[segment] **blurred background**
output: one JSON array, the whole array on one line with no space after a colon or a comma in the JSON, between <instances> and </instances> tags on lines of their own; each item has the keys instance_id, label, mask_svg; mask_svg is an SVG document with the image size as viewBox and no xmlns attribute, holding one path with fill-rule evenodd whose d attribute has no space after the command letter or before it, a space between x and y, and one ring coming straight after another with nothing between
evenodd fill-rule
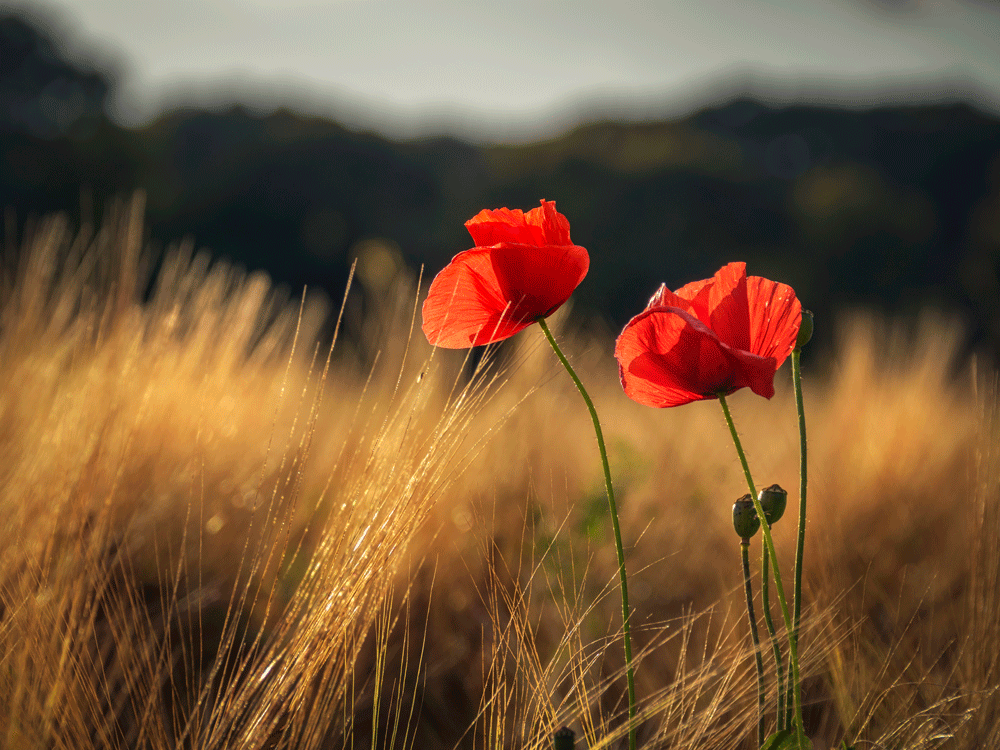
<instances>
[{"instance_id":1,"label":"blurred background","mask_svg":"<svg viewBox=\"0 0 1000 750\"><path fill-rule=\"evenodd\" d=\"M818 337L829 337L835 315L856 306L907 315L930 305L959 317L967 326L966 348L998 358L1000 344L1000 3L971 0L495 0L177 0L171 3L77 0L0 6L0 206L4 206L6 257L42 214L64 210L80 225L97 225L110 198L146 191L149 240L158 248L188 236L218 257L263 270L297 294L305 284L340 298L351 261L374 246L393 263L426 268L427 279L470 242L462 223L485 207L533 208L541 197L555 201L571 223L573 240L591 251L592 271L573 297L579 311L616 329L640 310L661 281L673 288L710 275L726 261L746 260L750 273L788 282L817 316Z\"/></svg>"}]
</instances>

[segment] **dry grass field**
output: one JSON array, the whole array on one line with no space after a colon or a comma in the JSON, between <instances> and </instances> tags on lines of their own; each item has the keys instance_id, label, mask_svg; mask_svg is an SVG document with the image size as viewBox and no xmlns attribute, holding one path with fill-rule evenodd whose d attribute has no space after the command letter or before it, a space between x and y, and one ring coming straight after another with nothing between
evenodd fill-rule
<instances>
[{"instance_id":1,"label":"dry grass field","mask_svg":"<svg viewBox=\"0 0 1000 750\"><path fill-rule=\"evenodd\" d=\"M143 248L141 200L115 210L104 228L73 235L58 217L43 221L6 256L0 315L0 742L3 748L441 748L549 748L553 730L567 724L579 733L578 747L622 748L626 711L616 566L597 452L586 408L535 326L474 361L463 352L432 350L420 332L417 284L387 245L366 245L345 304L284 296L260 275L243 275L178 246L155 264ZM996 375L955 357L960 330L935 316L898 325L859 315L839 322L835 350L816 353L805 374L811 473L802 658L806 725L817 750L848 740L860 748L1000 748L1000 543L1000 481ZM594 325L582 334L565 308L551 322L593 396L605 427L622 518L630 580L643 748L751 748L756 726L755 680L743 605L738 540L731 528L730 506L746 487L719 408L713 401L658 411L631 403L618 386L611 332ZM778 482L791 492L790 512L775 531L780 558L791 569L799 447L788 365L770 402L743 390L730 400L758 486Z\"/></svg>"}]
</instances>

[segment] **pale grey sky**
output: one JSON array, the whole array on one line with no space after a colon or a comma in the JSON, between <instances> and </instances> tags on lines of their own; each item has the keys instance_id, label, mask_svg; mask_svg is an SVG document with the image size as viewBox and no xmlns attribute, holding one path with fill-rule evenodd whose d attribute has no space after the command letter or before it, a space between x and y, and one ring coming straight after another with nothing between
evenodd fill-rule
<instances>
[{"instance_id":1,"label":"pale grey sky","mask_svg":"<svg viewBox=\"0 0 1000 750\"><path fill-rule=\"evenodd\" d=\"M894 99L945 97L958 86L970 95L978 89L986 97L981 106L1000 111L1000 3L967 0L116 0L47 0L19 6L45 10L76 44L110 52L125 72L118 105L122 119L138 123L175 104L243 101L266 109L284 103L399 136L449 130L481 141L552 134L594 112L658 116L678 113L721 97L741 80L772 99L832 101L860 106Z\"/></svg>"}]
</instances>

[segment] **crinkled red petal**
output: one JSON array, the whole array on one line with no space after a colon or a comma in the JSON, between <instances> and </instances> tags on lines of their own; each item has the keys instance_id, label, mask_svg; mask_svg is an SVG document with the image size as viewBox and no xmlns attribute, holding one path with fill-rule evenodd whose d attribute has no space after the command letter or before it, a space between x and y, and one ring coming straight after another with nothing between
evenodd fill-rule
<instances>
[{"instance_id":1,"label":"crinkled red petal","mask_svg":"<svg viewBox=\"0 0 1000 750\"><path fill-rule=\"evenodd\" d=\"M689 283L678 289L674 294L676 298L684 300L684 304L674 305L681 308L689 310L693 315L706 324L710 326L710 318L709 295L716 281L715 277L707 279Z\"/></svg>"},{"instance_id":2,"label":"crinkled red petal","mask_svg":"<svg viewBox=\"0 0 1000 750\"><path fill-rule=\"evenodd\" d=\"M556 211L555 203L542 200L540 206L526 213L506 208L482 211L466 223L477 248L459 254L433 281L423 308L423 330L431 344L451 348L463 348L506 339L539 319L548 316L564 303L587 274L590 259L585 249L571 244L568 220Z\"/></svg>"},{"instance_id":3,"label":"crinkled red petal","mask_svg":"<svg viewBox=\"0 0 1000 750\"><path fill-rule=\"evenodd\" d=\"M544 245L571 245L569 219L556 211L556 205L554 201L542 200L540 207L531 210L525 215L525 219L528 224L541 230Z\"/></svg>"},{"instance_id":4,"label":"crinkled red petal","mask_svg":"<svg viewBox=\"0 0 1000 750\"><path fill-rule=\"evenodd\" d=\"M769 398L774 395L773 379L776 368L775 360L732 349L709 328L687 311L676 308L657 308L640 314L629 322L617 340L615 352L623 388L629 397L645 405L664 408L716 397L719 392L727 394L744 387L750 387L756 394Z\"/></svg>"},{"instance_id":5,"label":"crinkled red petal","mask_svg":"<svg viewBox=\"0 0 1000 750\"><path fill-rule=\"evenodd\" d=\"M423 306L423 330L431 344L447 348L468 348L506 339L541 318L549 315L564 303L585 276L589 267L589 256L584 248L576 246L539 246L503 243L492 247L477 248L461 253L434 279Z\"/></svg>"},{"instance_id":6,"label":"crinkled red petal","mask_svg":"<svg viewBox=\"0 0 1000 750\"><path fill-rule=\"evenodd\" d=\"M520 209L506 209L483 210L465 224L477 247L483 247L506 243L542 246L547 245L571 245L569 221L565 217L557 212L555 202L542 200L540 206L524 214Z\"/></svg>"},{"instance_id":7,"label":"crinkled red petal","mask_svg":"<svg viewBox=\"0 0 1000 750\"><path fill-rule=\"evenodd\" d=\"M718 271L713 278L713 283L705 288L709 319L705 321L722 341L733 348L750 352L750 330L745 263L730 263Z\"/></svg>"},{"instance_id":8,"label":"crinkled red petal","mask_svg":"<svg viewBox=\"0 0 1000 750\"><path fill-rule=\"evenodd\" d=\"M550 246L534 246L503 244L490 249L494 272L502 297L511 305L511 315L533 321L549 315L564 303L587 274L589 267L589 256L584 248L572 245Z\"/></svg>"},{"instance_id":9,"label":"crinkled red petal","mask_svg":"<svg viewBox=\"0 0 1000 750\"><path fill-rule=\"evenodd\" d=\"M465 224L477 247L486 247L504 243L539 245L544 244L544 234L540 227L528 223L523 212L518 209L501 208L493 210L483 210Z\"/></svg>"},{"instance_id":10,"label":"crinkled red petal","mask_svg":"<svg viewBox=\"0 0 1000 750\"><path fill-rule=\"evenodd\" d=\"M422 309L422 330L432 345L448 348L466 348L482 345L510 337L531 323L513 319L508 313L508 304L502 294L494 270L489 248L469 250L459 254L434 278Z\"/></svg>"},{"instance_id":11,"label":"crinkled red petal","mask_svg":"<svg viewBox=\"0 0 1000 750\"><path fill-rule=\"evenodd\" d=\"M793 289L789 286L760 277L751 276L746 279L749 305L750 343L749 351L757 356L774 358L778 368L792 352L801 326L802 306Z\"/></svg>"},{"instance_id":12,"label":"crinkled red petal","mask_svg":"<svg viewBox=\"0 0 1000 750\"><path fill-rule=\"evenodd\" d=\"M779 367L792 351L801 322L801 304L790 286L755 276L745 276L745 263L731 263L718 271L715 276L696 290L696 299L704 299L708 312L707 319L699 314L698 318L707 323L720 339L730 347L766 358L773 357ZM684 288L690 291L696 287L697 283Z\"/></svg>"},{"instance_id":13,"label":"crinkled red petal","mask_svg":"<svg viewBox=\"0 0 1000 750\"><path fill-rule=\"evenodd\" d=\"M665 284L661 284L660 288L656 291L647 304L646 309L649 310L660 307L674 307L685 310L699 317L690 300L668 290Z\"/></svg>"}]
</instances>

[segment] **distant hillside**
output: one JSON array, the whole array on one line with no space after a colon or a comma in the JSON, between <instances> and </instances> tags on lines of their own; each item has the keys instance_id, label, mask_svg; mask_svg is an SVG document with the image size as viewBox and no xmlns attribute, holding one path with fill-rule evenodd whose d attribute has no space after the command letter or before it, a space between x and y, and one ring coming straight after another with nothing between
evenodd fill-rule
<instances>
[{"instance_id":1,"label":"distant hillside","mask_svg":"<svg viewBox=\"0 0 1000 750\"><path fill-rule=\"evenodd\" d=\"M967 316L974 340L1000 355L1000 121L966 106L893 107L860 112L803 106L772 109L746 99L711 108L679 121L641 124L594 123L544 143L483 149L449 138L399 143L284 110L263 116L240 108L217 112L180 109L139 130L122 130L103 114L112 81L99 71L83 70L64 60L53 40L14 15L0 20L0 202L20 224L30 216L60 208L90 220L108 198L143 187L149 194L149 229L160 244L188 235L217 253L293 285L325 286L338 297L357 242L374 236L396 241L409 261L434 272L470 242L462 223L483 207L533 207L540 198L554 199L571 221L574 241L590 249L593 269L575 297L580 305L621 324L639 309L661 280L673 287L709 275L723 262L746 259L752 272L790 282L821 320L842 306L860 304L895 311L913 310L930 300Z\"/></svg>"}]
</instances>

